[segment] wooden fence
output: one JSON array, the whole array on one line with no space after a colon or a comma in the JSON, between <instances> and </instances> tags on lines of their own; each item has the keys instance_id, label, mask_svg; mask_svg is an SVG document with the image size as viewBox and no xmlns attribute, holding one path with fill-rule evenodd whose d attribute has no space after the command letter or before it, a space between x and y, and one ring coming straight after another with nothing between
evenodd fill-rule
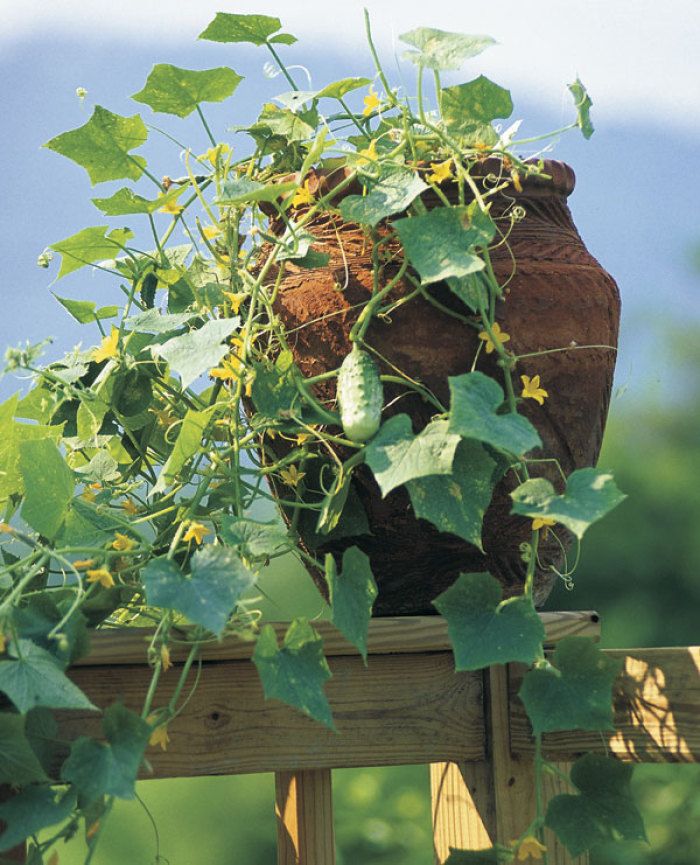
<instances>
[{"instance_id":1,"label":"wooden fence","mask_svg":"<svg viewBox=\"0 0 700 865\"><path fill-rule=\"evenodd\" d=\"M266 701L250 657L252 645L232 639L204 648L202 678L183 712L170 724L168 751L148 750L153 778L275 772L279 865L331 865L335 861L331 772L334 768L430 764L435 863L445 863L451 848L479 850L517 838L533 818L533 743L526 715L516 695L522 671L516 664L472 673L455 673L445 622L438 616L376 619L370 624L368 666L330 624L318 623L333 676L326 689L338 730L337 735L277 701ZM564 768L580 754L590 751L608 753L626 761L697 762L700 751L700 648L675 648L610 651L625 662L614 687L615 731L610 733L558 733L544 736L545 754ZM151 673L144 660L148 636L141 630L96 633L92 651L69 674L97 706L107 706L120 696L127 707L139 711ZM599 625L596 613L542 613L549 644L569 635L598 636ZM62 739L89 734L100 738L100 719L92 713L68 713L61 722ZM587 858L571 859L552 834L547 839L550 865L582 865ZM177 675L164 676L154 706L164 703ZM548 776L547 799L567 788L562 781ZM184 661L184 652L171 651L174 663Z\"/></svg>"}]
</instances>

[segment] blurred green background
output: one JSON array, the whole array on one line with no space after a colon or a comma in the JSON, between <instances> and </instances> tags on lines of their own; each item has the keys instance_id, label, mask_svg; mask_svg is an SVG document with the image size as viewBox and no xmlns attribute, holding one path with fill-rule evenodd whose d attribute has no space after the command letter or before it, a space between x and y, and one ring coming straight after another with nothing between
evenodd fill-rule
<instances>
[{"instance_id":1,"label":"blurred green background","mask_svg":"<svg viewBox=\"0 0 700 865\"><path fill-rule=\"evenodd\" d=\"M613 401L601 466L612 470L629 499L587 535L573 591L558 586L548 605L550 609L597 609L603 617L603 644L610 647L697 644L700 603L700 350L696 332L679 328L661 334L659 346L676 361L673 384L662 382L644 399L631 400L620 390ZM153 815L161 838L159 861L155 829L141 803L119 803L101 842L95 865L165 865L271 865L274 861L273 779L267 776L143 782L139 786L140 799ZM334 773L335 807L339 865L428 865L432 860L427 767L410 766L393 769L342 770ZM646 819L650 845L629 845L595 854L592 865L696 865L700 860L700 766L645 765L635 769L634 793ZM299 613L318 614L324 609L304 572L285 562L264 576L265 612L271 619L279 615L278 603L293 604ZM78 838L60 852L60 865L77 865L82 862L83 842Z\"/></svg>"}]
</instances>

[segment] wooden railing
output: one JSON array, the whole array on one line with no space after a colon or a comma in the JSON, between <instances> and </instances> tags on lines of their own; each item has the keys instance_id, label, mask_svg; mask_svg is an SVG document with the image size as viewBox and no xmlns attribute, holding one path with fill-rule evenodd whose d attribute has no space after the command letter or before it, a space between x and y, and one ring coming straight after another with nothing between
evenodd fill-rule
<instances>
[{"instance_id":1,"label":"wooden railing","mask_svg":"<svg viewBox=\"0 0 700 865\"><path fill-rule=\"evenodd\" d=\"M533 818L533 742L524 710L516 696L522 670L513 665L472 673L455 673L445 622L437 616L372 620L370 627L368 667L330 624L318 623L333 676L326 689L338 730L336 734L276 701L266 701L250 658L252 645L233 639L207 647L202 653L203 669L199 683L184 711L171 724L169 749L148 751L153 778L275 772L279 865L331 865L335 862L331 771L336 768L430 763L435 863L445 863L451 848L478 850L516 839ZM586 751L607 752L622 760L697 762L700 751L700 648L620 650L610 653L625 659L615 687L615 731L611 733L556 733L544 738L545 754L565 767ZM147 633L136 629L95 634L92 653L71 670L71 676L97 706L107 706L117 698L138 712L151 674L144 660ZM542 613L550 644L567 635L598 636L599 626L595 613ZM100 734L99 715L71 712L61 720L61 738ZM587 861L571 859L551 834L546 839L551 865ZM164 676L154 705L167 701L170 684L177 676ZM566 789L564 782L548 776L546 798Z\"/></svg>"}]
</instances>

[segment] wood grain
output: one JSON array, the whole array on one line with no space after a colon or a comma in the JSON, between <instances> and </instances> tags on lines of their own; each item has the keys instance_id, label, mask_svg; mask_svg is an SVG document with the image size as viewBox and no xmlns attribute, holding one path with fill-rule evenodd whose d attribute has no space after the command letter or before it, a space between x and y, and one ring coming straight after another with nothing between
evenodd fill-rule
<instances>
[{"instance_id":1,"label":"wood grain","mask_svg":"<svg viewBox=\"0 0 700 865\"><path fill-rule=\"evenodd\" d=\"M337 657L329 660L333 676L326 689L338 730L337 734L274 699L266 702L255 668L250 661L206 662L199 682L183 713L169 726L170 743L166 752L151 748L147 753L155 778L385 765L478 760L484 757L484 727L481 673L454 673L452 654L444 653L375 656L366 669L359 657ZM127 707L140 711L151 672L146 666L75 667L69 674L97 706L104 707L121 698ZM91 712L62 713L60 737L70 740L81 734L100 737L99 716ZM177 665L165 675L153 708L166 703L178 676Z\"/></svg>"},{"instance_id":2,"label":"wood grain","mask_svg":"<svg viewBox=\"0 0 700 865\"><path fill-rule=\"evenodd\" d=\"M623 668L613 687L615 731L605 732L570 731L547 734L544 738L544 751L551 759L572 760L587 752L609 753L621 760L636 762L700 762L700 647L632 650L609 650L605 653L621 660ZM523 707L517 696L524 671L515 667L510 684L511 749L518 754L532 753L533 748L531 729Z\"/></svg>"},{"instance_id":3,"label":"wood grain","mask_svg":"<svg viewBox=\"0 0 700 865\"><path fill-rule=\"evenodd\" d=\"M368 642L368 653L374 655L397 653L421 653L437 651L451 651L445 620L438 615L373 619L370 623ZM105 629L92 634L92 647L89 655L77 661L76 666L94 666L145 663L147 648L153 632L149 629L134 628L130 629ZM569 635L599 637L600 629L599 617L594 611L572 612L540 613L547 635L547 642L552 643ZM240 660L250 658L255 645L232 636L220 642L213 642L203 647L202 658L206 660ZM356 655L357 649L345 639L330 622L320 621L313 624L324 639L325 652L329 656ZM184 660L189 650L186 628L179 632L179 640L170 645L172 660ZM282 636L288 627L288 623L273 623L278 636Z\"/></svg>"},{"instance_id":4,"label":"wood grain","mask_svg":"<svg viewBox=\"0 0 700 865\"><path fill-rule=\"evenodd\" d=\"M276 773L275 777L277 832L277 865L335 865L335 853L331 770L304 770L304 771Z\"/></svg>"},{"instance_id":5,"label":"wood grain","mask_svg":"<svg viewBox=\"0 0 700 865\"><path fill-rule=\"evenodd\" d=\"M435 862L440 865L448 860L451 849L474 850L484 850L492 847L495 830L495 809L491 765L485 761L467 763L433 763L430 768L432 813Z\"/></svg>"}]
</instances>

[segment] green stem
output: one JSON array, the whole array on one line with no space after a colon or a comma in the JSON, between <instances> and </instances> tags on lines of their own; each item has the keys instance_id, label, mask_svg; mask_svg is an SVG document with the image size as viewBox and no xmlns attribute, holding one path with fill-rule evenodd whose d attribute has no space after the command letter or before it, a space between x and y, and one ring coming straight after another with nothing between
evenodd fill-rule
<instances>
[{"instance_id":1,"label":"green stem","mask_svg":"<svg viewBox=\"0 0 700 865\"><path fill-rule=\"evenodd\" d=\"M401 107L398 102L389 84L382 67L372 38L370 18L367 8L364 11L365 31L368 44L374 63L377 72L384 88L387 98L393 107Z\"/></svg>"},{"instance_id":2,"label":"green stem","mask_svg":"<svg viewBox=\"0 0 700 865\"><path fill-rule=\"evenodd\" d=\"M206 132L213 147L216 147L217 143L215 138L208 124L202 111L201 106L197 103L196 109L200 119Z\"/></svg>"},{"instance_id":3,"label":"green stem","mask_svg":"<svg viewBox=\"0 0 700 865\"><path fill-rule=\"evenodd\" d=\"M265 43L277 63L281 71L293 90L298 91L299 88L292 77L273 46L269 41Z\"/></svg>"}]
</instances>

